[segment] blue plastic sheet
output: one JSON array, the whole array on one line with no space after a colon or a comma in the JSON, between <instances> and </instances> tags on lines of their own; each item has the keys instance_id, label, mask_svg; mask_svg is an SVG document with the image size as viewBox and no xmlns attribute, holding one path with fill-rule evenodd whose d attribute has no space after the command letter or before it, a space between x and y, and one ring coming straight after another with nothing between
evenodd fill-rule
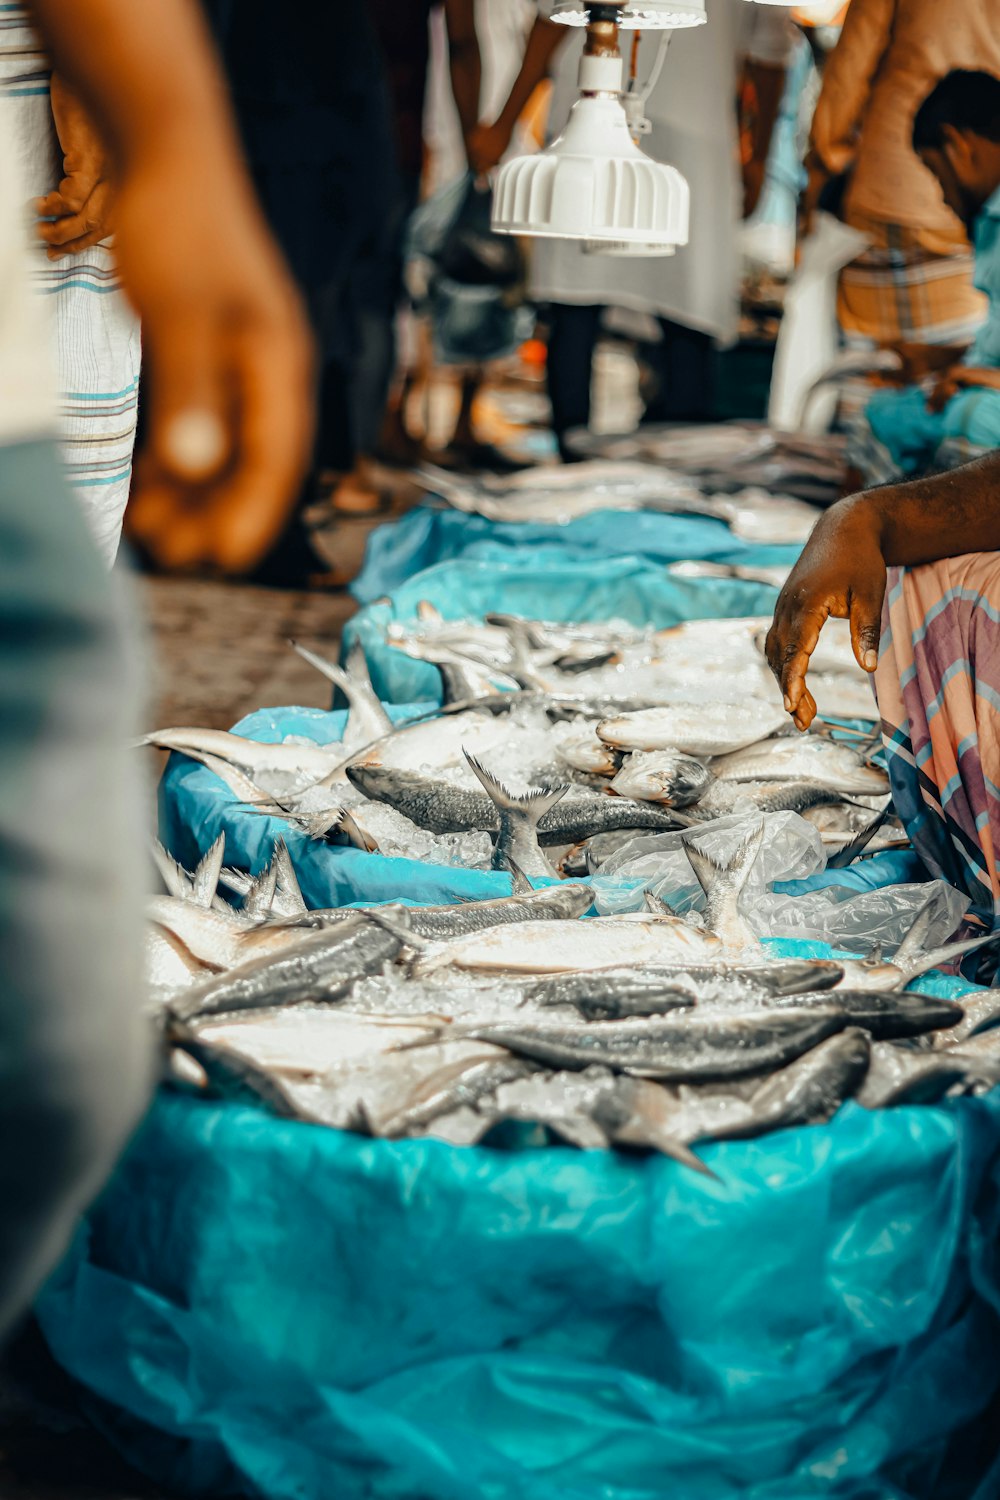
<instances>
[{"instance_id":1,"label":"blue plastic sheet","mask_svg":"<svg viewBox=\"0 0 1000 1500\"><path fill-rule=\"evenodd\" d=\"M539 546L526 555L515 551L509 558L486 561L468 558L439 564L412 577L397 590L390 602L369 604L347 623L343 638L345 651L356 638L363 643L377 694L387 703L441 702L440 676L433 666L413 660L385 643L385 630L390 621L413 621L419 602L426 599L449 618L480 618L490 610L567 622L617 619L662 628L701 618L765 615L773 611L777 591L766 585L728 579L687 579L672 577L643 557L568 557L563 548Z\"/></svg>"},{"instance_id":2,"label":"blue plastic sheet","mask_svg":"<svg viewBox=\"0 0 1000 1500\"><path fill-rule=\"evenodd\" d=\"M723 522L709 517L610 510L595 512L563 525L497 522L448 508L418 506L399 520L375 529L368 541L363 568L350 590L364 604L393 593L416 573L441 562L467 556L492 561L514 552L525 555L539 546L559 545L577 560L637 555L664 565L675 561L692 560L755 566L793 566L802 548L798 545L762 546L738 538Z\"/></svg>"},{"instance_id":3,"label":"blue plastic sheet","mask_svg":"<svg viewBox=\"0 0 1000 1500\"><path fill-rule=\"evenodd\" d=\"M131 1459L162 1482L208 1498L235 1492L277 1500L662 1500L969 1500L974 1486L963 1466L977 1449L974 1433L947 1441L984 1412L1000 1383L1000 1098L871 1114L849 1104L830 1125L703 1149L718 1180L701 1178L663 1158L555 1148L461 1150L430 1141L387 1143L269 1118L258 1111L162 1094L90 1222L39 1303L40 1322L58 1360L97 1399L106 1426Z\"/></svg>"}]
</instances>

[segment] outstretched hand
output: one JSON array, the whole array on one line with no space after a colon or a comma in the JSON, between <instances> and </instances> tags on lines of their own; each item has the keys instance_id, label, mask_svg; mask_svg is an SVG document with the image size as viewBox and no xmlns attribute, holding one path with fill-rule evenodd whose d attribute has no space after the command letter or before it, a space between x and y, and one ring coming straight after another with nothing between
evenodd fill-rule
<instances>
[{"instance_id":1,"label":"outstretched hand","mask_svg":"<svg viewBox=\"0 0 1000 1500\"><path fill-rule=\"evenodd\" d=\"M853 651L861 669L873 674L877 666L886 573L878 532L865 511L849 500L829 510L818 524L780 594L765 649L769 665L781 688L785 707L800 730L807 730L816 714L816 703L805 682L810 661L824 623L830 616L849 619Z\"/></svg>"}]
</instances>

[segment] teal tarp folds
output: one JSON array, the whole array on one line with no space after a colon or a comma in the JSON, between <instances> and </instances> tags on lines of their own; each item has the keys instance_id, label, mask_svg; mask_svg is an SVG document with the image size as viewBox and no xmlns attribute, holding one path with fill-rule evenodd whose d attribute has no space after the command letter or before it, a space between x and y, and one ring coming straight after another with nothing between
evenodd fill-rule
<instances>
[{"instance_id":1,"label":"teal tarp folds","mask_svg":"<svg viewBox=\"0 0 1000 1500\"><path fill-rule=\"evenodd\" d=\"M693 619L766 615L773 611L777 591L765 585L727 579L683 579L670 576L646 559L634 556L570 558L562 548L544 547L525 552L515 551L497 560L464 559L434 565L401 585L389 603L371 603L345 625L344 650L357 638L363 643L377 693L384 701L398 704L441 700L440 677L434 667L411 659L384 642L388 622L414 620L418 603L427 599L449 618L479 618L492 610L566 622L616 619L663 628Z\"/></svg>"},{"instance_id":2,"label":"teal tarp folds","mask_svg":"<svg viewBox=\"0 0 1000 1500\"><path fill-rule=\"evenodd\" d=\"M274 1500L640 1500L968 1500L974 1489L962 1466L977 1450L968 1434L945 1457L948 1438L985 1411L999 1384L1000 1100L870 1114L851 1104L829 1125L704 1149L718 1180L700 1178L666 1159L556 1148L463 1150L428 1141L385 1143L163 1094L39 1307L41 1325L60 1363L101 1401L115 1440L160 1481L212 1498L235 1491Z\"/></svg>"},{"instance_id":3,"label":"teal tarp folds","mask_svg":"<svg viewBox=\"0 0 1000 1500\"><path fill-rule=\"evenodd\" d=\"M415 508L399 520L375 529L368 542L363 569L350 588L363 604L394 593L416 573L438 563L462 557L492 561L519 556L528 557L539 547L557 545L577 560L639 555L662 565L683 560L763 566L792 566L802 548L798 545L762 546L739 539L723 522L709 517L612 510L594 512L563 525L497 522L473 514L426 505Z\"/></svg>"}]
</instances>

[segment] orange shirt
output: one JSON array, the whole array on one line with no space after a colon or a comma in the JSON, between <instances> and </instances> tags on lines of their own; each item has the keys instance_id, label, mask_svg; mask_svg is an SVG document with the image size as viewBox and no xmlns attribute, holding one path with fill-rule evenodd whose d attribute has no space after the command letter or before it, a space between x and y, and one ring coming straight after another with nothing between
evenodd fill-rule
<instances>
[{"instance_id":1,"label":"orange shirt","mask_svg":"<svg viewBox=\"0 0 1000 1500\"><path fill-rule=\"evenodd\" d=\"M839 40L825 66L822 89L812 125L812 146L828 170L836 175L854 166L845 206L849 221L853 212L920 230L928 240L940 240L942 250L966 243L965 228L946 205L937 181L912 150L911 137L914 115L936 82L953 69L979 69L1000 75L1000 0L852 0Z\"/></svg>"}]
</instances>

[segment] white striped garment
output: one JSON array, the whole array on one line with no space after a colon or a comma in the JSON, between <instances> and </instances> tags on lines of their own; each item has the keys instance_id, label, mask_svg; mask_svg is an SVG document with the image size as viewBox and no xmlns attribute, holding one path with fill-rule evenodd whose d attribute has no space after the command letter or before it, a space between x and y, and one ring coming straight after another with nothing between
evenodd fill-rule
<instances>
[{"instance_id":1,"label":"white striped garment","mask_svg":"<svg viewBox=\"0 0 1000 1500\"><path fill-rule=\"evenodd\" d=\"M79 254L52 263L40 242L32 250L33 277L38 290L51 300L54 317L55 358L61 390L60 434L68 477L80 501L100 552L110 566L116 555L131 482L140 371L140 334L138 321L122 293L108 241ZM3 102L4 131L14 133L24 184L32 199L53 190L64 175L49 99L51 68L24 4L0 2L0 98Z\"/></svg>"}]
</instances>

